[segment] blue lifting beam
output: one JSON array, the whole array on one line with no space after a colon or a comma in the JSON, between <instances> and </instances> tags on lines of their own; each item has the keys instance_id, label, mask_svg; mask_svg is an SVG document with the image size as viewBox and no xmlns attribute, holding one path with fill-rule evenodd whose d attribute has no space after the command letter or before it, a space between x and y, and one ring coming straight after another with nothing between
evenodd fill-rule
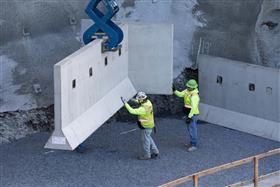
<instances>
[{"instance_id":1,"label":"blue lifting beam","mask_svg":"<svg viewBox=\"0 0 280 187\"><path fill-rule=\"evenodd\" d=\"M119 10L119 8L115 0L91 0L87 7L85 11L88 15L95 23L95 24L91 26L88 30L86 30L83 36L83 40L85 44L86 45L92 41L96 38L104 38L105 35L108 38L103 42L102 47L102 51L114 51L120 48L121 47L120 43L122 42L123 38L123 32L111 19ZM102 2L106 10L104 14L97 8L99 4Z\"/></svg>"}]
</instances>

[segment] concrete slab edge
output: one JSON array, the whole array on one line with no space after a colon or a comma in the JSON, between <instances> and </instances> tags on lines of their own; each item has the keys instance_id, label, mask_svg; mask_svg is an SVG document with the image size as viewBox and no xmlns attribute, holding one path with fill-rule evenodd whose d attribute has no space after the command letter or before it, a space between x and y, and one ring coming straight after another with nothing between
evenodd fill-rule
<instances>
[{"instance_id":1,"label":"concrete slab edge","mask_svg":"<svg viewBox=\"0 0 280 187\"><path fill-rule=\"evenodd\" d=\"M232 111L206 104L202 103L201 102L200 107L201 112L200 119L201 120L218 125L237 130L258 136L266 138L280 142L280 126L279 122L273 121L268 120L249 115Z\"/></svg>"}]
</instances>

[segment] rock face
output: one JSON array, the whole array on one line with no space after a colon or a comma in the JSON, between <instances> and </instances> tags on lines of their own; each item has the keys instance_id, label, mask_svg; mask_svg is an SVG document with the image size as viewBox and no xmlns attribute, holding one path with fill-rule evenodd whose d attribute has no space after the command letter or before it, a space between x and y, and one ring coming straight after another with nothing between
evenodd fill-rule
<instances>
[{"instance_id":1,"label":"rock face","mask_svg":"<svg viewBox=\"0 0 280 187\"><path fill-rule=\"evenodd\" d=\"M259 64L271 67L280 68L280 60L279 62L280 56L280 1L276 0L265 0L262 5L261 11L258 17L255 27L255 37L254 39L256 52L252 53L257 57L256 60Z\"/></svg>"},{"instance_id":2,"label":"rock face","mask_svg":"<svg viewBox=\"0 0 280 187\"><path fill-rule=\"evenodd\" d=\"M201 10L204 14L203 18L204 17L207 21L206 27L198 28L195 33L194 40L199 41L201 38L201 51L202 53L245 62L251 63L255 63L254 59L251 58L251 54L253 50L253 46L251 42L257 18L263 0L251 0L247 1L239 0L229 1L227 0L211 1L198 0L199 4L200 5L196 8Z\"/></svg>"}]
</instances>

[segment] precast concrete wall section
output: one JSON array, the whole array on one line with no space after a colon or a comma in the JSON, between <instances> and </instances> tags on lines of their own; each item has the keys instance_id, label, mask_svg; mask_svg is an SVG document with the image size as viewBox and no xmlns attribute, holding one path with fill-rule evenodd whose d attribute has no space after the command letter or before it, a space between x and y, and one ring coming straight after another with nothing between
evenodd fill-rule
<instances>
[{"instance_id":1,"label":"precast concrete wall section","mask_svg":"<svg viewBox=\"0 0 280 187\"><path fill-rule=\"evenodd\" d=\"M145 32L141 32L142 27L148 28L145 26L132 28L133 35L129 35L131 24L120 24L124 34L124 38L120 51L101 53L102 40L98 39L85 46L55 65L54 70L55 114L55 129L45 147L55 149L73 150L86 139L112 116L124 105L119 98L122 96L127 100L131 99L136 93L136 91L144 90L148 93L171 94L173 62L173 26L154 25L150 30L145 29ZM157 32L160 37L165 37L170 39L165 39L160 42L161 39L156 39L157 43L147 42L146 48L143 42L135 39L140 36L142 38L148 31L154 34ZM139 72L132 74L129 67L135 67L139 64ZM82 21L88 25L82 25L82 30L84 30L93 23ZM149 53L142 57L138 53ZM153 53L147 51L151 47ZM162 72L160 74L153 73L156 71ZM141 59L135 59L134 55ZM132 46L130 42L136 43ZM143 74L138 73L143 71Z\"/></svg>"},{"instance_id":2,"label":"precast concrete wall section","mask_svg":"<svg viewBox=\"0 0 280 187\"><path fill-rule=\"evenodd\" d=\"M137 90L141 90L148 93L153 94L161 94L170 95L172 94L173 66L173 25L169 24L152 24L139 23L135 24L129 24L129 33L128 31L129 42L128 47L129 45L129 77L132 82Z\"/></svg>"},{"instance_id":3,"label":"precast concrete wall section","mask_svg":"<svg viewBox=\"0 0 280 187\"><path fill-rule=\"evenodd\" d=\"M275 140L280 141L280 70L231 60L218 57L203 55L199 55L198 59L199 69L199 78L200 94L202 103L200 107L202 112L200 119L213 123L253 134Z\"/></svg>"},{"instance_id":4,"label":"precast concrete wall section","mask_svg":"<svg viewBox=\"0 0 280 187\"><path fill-rule=\"evenodd\" d=\"M101 53L102 40L96 40L76 52L54 66L55 94L55 130L52 136L46 144L46 148L73 150L88 137L117 111L123 106L120 97L122 96L128 100L137 93L128 77L128 51L127 38L125 37L122 45L122 52L113 52ZM127 26L122 27L126 37L127 35Z\"/></svg>"}]
</instances>

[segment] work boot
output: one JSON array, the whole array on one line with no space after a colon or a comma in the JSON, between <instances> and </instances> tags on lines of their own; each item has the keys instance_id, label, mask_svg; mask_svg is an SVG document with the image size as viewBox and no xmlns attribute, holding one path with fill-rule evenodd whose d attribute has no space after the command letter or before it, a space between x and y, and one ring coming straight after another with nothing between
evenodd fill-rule
<instances>
[{"instance_id":1,"label":"work boot","mask_svg":"<svg viewBox=\"0 0 280 187\"><path fill-rule=\"evenodd\" d=\"M196 146L192 146L188 148L189 153L190 152L192 152L198 149L197 148Z\"/></svg>"},{"instance_id":2,"label":"work boot","mask_svg":"<svg viewBox=\"0 0 280 187\"><path fill-rule=\"evenodd\" d=\"M76 152L81 153L85 153L86 149L86 147L83 143L79 145L78 146L75 150Z\"/></svg>"},{"instance_id":3,"label":"work boot","mask_svg":"<svg viewBox=\"0 0 280 187\"><path fill-rule=\"evenodd\" d=\"M140 160L150 160L151 158L152 157L144 156L138 156L137 159Z\"/></svg>"},{"instance_id":4,"label":"work boot","mask_svg":"<svg viewBox=\"0 0 280 187\"><path fill-rule=\"evenodd\" d=\"M152 151L151 158L154 159L158 157L159 155L159 150L157 149L152 149Z\"/></svg>"},{"instance_id":5,"label":"work boot","mask_svg":"<svg viewBox=\"0 0 280 187\"><path fill-rule=\"evenodd\" d=\"M192 145L187 143L183 145L188 148L192 147Z\"/></svg>"},{"instance_id":6,"label":"work boot","mask_svg":"<svg viewBox=\"0 0 280 187\"><path fill-rule=\"evenodd\" d=\"M159 155L159 153L152 153L151 157L152 159L156 159Z\"/></svg>"}]
</instances>

